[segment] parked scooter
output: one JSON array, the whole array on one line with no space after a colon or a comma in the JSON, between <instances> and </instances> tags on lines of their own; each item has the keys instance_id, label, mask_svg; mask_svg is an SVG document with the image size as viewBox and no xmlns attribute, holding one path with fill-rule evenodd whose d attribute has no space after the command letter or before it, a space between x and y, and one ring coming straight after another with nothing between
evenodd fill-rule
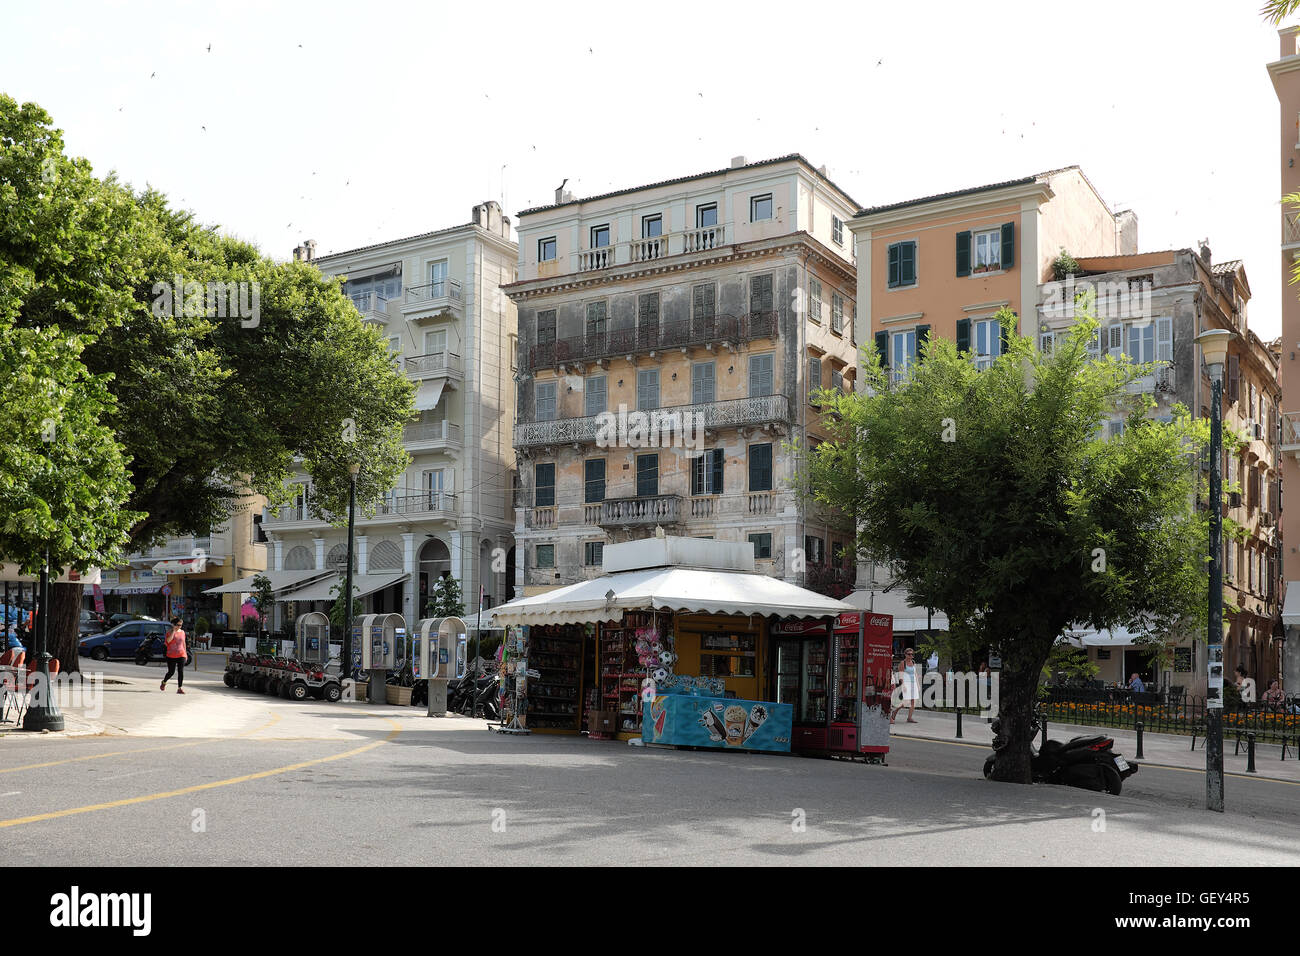
<instances>
[{"instance_id":1,"label":"parked scooter","mask_svg":"<svg viewBox=\"0 0 1300 956\"><path fill-rule=\"evenodd\" d=\"M1039 751L1031 745L1031 771L1034 782L1071 786L1094 791L1104 791L1113 795L1120 794L1123 780L1137 772L1139 765L1113 750L1114 739L1102 735L1076 737L1068 741L1047 740ZM995 752L1004 748L1009 741L1000 733L1000 719L995 719L991 725L994 737L992 746ZM996 759L995 753L989 755L984 764L984 777L989 778ZM1037 734L1041 726L1038 715L1034 715L1032 724L1033 732Z\"/></svg>"}]
</instances>

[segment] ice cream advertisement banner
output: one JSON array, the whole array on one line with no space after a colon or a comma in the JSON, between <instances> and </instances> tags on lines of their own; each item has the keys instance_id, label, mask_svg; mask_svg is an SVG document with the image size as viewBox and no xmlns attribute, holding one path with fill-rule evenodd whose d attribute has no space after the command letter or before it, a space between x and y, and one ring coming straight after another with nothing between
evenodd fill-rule
<instances>
[{"instance_id":1,"label":"ice cream advertisement banner","mask_svg":"<svg viewBox=\"0 0 1300 956\"><path fill-rule=\"evenodd\" d=\"M791 704L685 696L679 693L652 697L643 727L643 740L648 743L726 749L790 752L794 708Z\"/></svg>"},{"instance_id":2,"label":"ice cream advertisement banner","mask_svg":"<svg viewBox=\"0 0 1300 956\"><path fill-rule=\"evenodd\" d=\"M860 751L866 753L888 753L890 735L889 714L891 706L893 659L893 619L891 615L862 612L865 619L862 626L862 679L861 684L862 704L858 742Z\"/></svg>"}]
</instances>

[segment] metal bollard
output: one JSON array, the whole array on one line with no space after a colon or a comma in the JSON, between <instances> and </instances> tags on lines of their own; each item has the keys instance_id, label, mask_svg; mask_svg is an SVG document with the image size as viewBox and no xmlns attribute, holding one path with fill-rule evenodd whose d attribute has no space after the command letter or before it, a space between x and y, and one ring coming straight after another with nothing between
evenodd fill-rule
<instances>
[{"instance_id":1,"label":"metal bollard","mask_svg":"<svg viewBox=\"0 0 1300 956\"><path fill-rule=\"evenodd\" d=\"M1247 769L1247 773L1256 773L1255 762L1255 734L1252 732L1248 734Z\"/></svg>"},{"instance_id":2,"label":"metal bollard","mask_svg":"<svg viewBox=\"0 0 1300 956\"><path fill-rule=\"evenodd\" d=\"M962 739L962 709L958 706L956 713L956 739Z\"/></svg>"},{"instance_id":3,"label":"metal bollard","mask_svg":"<svg viewBox=\"0 0 1300 956\"><path fill-rule=\"evenodd\" d=\"M1041 720L1041 731L1040 750L1044 747L1047 741L1048 727L1047 719L1044 714Z\"/></svg>"},{"instance_id":4,"label":"metal bollard","mask_svg":"<svg viewBox=\"0 0 1300 956\"><path fill-rule=\"evenodd\" d=\"M1136 748L1136 759L1144 759L1143 746L1143 723L1140 721L1136 723L1136 737L1137 741Z\"/></svg>"}]
</instances>

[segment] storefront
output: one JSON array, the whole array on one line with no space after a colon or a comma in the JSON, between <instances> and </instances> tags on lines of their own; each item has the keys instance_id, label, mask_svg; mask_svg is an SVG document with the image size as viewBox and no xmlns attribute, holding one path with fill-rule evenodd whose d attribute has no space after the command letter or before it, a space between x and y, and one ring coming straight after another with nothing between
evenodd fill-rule
<instances>
[{"instance_id":1,"label":"storefront","mask_svg":"<svg viewBox=\"0 0 1300 956\"><path fill-rule=\"evenodd\" d=\"M887 750L888 671L891 658L887 625L881 648L862 654L863 617L841 602L753 571L752 549L746 544L666 537L606 546L603 576L494 608L494 622L508 626L507 680L524 725L532 732L580 734L685 746L860 754L864 696L879 710L878 684L884 693L884 741L873 730L873 754ZM811 741L795 736L795 712L805 730L820 721L822 736ZM884 662L884 675L863 681L863 664Z\"/></svg>"}]
</instances>

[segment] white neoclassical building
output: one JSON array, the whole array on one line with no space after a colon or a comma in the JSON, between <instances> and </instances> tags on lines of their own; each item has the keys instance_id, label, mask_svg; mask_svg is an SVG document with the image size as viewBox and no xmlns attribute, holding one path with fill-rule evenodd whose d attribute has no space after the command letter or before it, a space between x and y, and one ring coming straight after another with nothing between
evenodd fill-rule
<instances>
[{"instance_id":1,"label":"white neoclassical building","mask_svg":"<svg viewBox=\"0 0 1300 956\"><path fill-rule=\"evenodd\" d=\"M313 262L325 274L346 277L344 288L366 321L382 328L395 360L417 384L418 417L407 426L404 441L411 465L370 518L357 513L354 568L356 588L367 612L399 612L412 624L425 615L426 598L437 577L449 574L460 582L467 612L477 609L481 585L488 606L508 600L513 576L513 512L510 501L514 470L512 425L515 400L516 310L499 288L514 279L518 257L509 222L495 201L474 206L471 223L317 258L313 241L295 250L295 257ZM281 605L326 600L346 565L346 531L310 515L310 480L303 474L293 500L266 517L272 577ZM283 607L289 615L305 608Z\"/></svg>"}]
</instances>

